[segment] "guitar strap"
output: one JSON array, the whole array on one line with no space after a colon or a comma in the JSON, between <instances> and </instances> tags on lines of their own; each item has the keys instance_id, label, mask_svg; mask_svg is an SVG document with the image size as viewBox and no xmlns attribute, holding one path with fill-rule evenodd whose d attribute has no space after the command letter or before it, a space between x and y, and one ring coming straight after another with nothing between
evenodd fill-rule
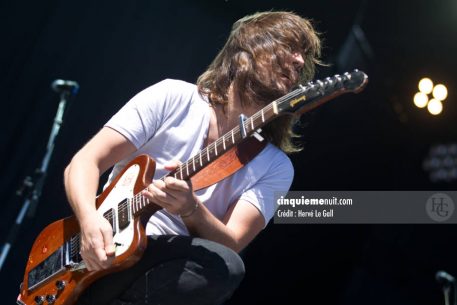
<instances>
[{"instance_id":1,"label":"guitar strap","mask_svg":"<svg viewBox=\"0 0 457 305\"><path fill-rule=\"evenodd\" d=\"M260 141L254 137L249 137L249 138L230 149L217 159L201 170L191 178L192 187L194 191L200 190L216 183L230 176L243 167L263 150L267 144L267 140Z\"/></svg>"}]
</instances>

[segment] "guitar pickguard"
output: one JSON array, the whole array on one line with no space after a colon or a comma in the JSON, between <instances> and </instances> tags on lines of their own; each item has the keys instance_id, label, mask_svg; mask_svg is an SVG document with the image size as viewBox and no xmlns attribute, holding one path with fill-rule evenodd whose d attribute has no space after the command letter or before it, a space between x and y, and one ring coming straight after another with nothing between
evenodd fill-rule
<instances>
[{"instance_id":1,"label":"guitar pickguard","mask_svg":"<svg viewBox=\"0 0 457 305\"><path fill-rule=\"evenodd\" d=\"M135 183L140 171L140 165L135 164L125 171L98 209L98 212L103 215L113 213L112 222L114 234L113 238L116 248L115 255L118 256L126 252L133 241L134 233L134 227L132 217L132 209L129 199L134 197L134 189ZM120 207L125 209L128 214L128 225L125 227L119 225L122 211L120 211Z\"/></svg>"}]
</instances>

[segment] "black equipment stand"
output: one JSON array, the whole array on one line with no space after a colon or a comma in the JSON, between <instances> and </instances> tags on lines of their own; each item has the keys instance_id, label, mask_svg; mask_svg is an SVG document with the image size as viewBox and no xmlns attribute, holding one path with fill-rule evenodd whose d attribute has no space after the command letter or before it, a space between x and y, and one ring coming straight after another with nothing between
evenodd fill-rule
<instances>
[{"instance_id":1,"label":"black equipment stand","mask_svg":"<svg viewBox=\"0 0 457 305\"><path fill-rule=\"evenodd\" d=\"M72 96L75 96L79 89L78 83L74 81L62 80L58 79L51 84L51 88L55 91L60 94L60 100L48 142L46 152L43 158L40 168L37 168L33 176L27 176L24 180L16 195L25 198L21 209L7 237L6 241L1 250L0 259L0 271L1 271L10 249L16 238L22 223L26 214L30 218L34 216L44 184L49 163L54 149L55 141L61 127L67 104Z\"/></svg>"}]
</instances>

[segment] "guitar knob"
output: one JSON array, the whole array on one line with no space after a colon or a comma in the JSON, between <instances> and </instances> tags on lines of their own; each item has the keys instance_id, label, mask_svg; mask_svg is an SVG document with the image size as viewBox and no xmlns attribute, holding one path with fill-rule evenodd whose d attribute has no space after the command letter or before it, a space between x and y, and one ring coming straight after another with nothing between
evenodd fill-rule
<instances>
[{"instance_id":1,"label":"guitar knob","mask_svg":"<svg viewBox=\"0 0 457 305\"><path fill-rule=\"evenodd\" d=\"M56 298L56 296L54 295L47 295L46 298L46 302L47 300L48 304L53 304L55 302Z\"/></svg>"},{"instance_id":2,"label":"guitar knob","mask_svg":"<svg viewBox=\"0 0 457 305\"><path fill-rule=\"evenodd\" d=\"M57 289L59 290L63 290L64 289L66 285L66 281L62 280L57 280L55 284Z\"/></svg>"},{"instance_id":3,"label":"guitar knob","mask_svg":"<svg viewBox=\"0 0 457 305\"><path fill-rule=\"evenodd\" d=\"M43 296L36 296L34 299L35 303L38 304L43 304L45 300L45 297Z\"/></svg>"}]
</instances>

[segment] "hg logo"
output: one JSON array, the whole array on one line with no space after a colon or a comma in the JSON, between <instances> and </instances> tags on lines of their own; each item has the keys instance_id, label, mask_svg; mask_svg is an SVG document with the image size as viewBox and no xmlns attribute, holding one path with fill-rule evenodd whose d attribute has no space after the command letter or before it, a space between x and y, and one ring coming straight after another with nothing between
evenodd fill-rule
<instances>
[{"instance_id":1,"label":"hg logo","mask_svg":"<svg viewBox=\"0 0 457 305\"><path fill-rule=\"evenodd\" d=\"M427 213L431 219L438 222L442 222L448 220L452 215L454 211L454 203L452 199L447 194L441 193L436 193L428 198L426 205L426 209Z\"/></svg>"}]
</instances>

